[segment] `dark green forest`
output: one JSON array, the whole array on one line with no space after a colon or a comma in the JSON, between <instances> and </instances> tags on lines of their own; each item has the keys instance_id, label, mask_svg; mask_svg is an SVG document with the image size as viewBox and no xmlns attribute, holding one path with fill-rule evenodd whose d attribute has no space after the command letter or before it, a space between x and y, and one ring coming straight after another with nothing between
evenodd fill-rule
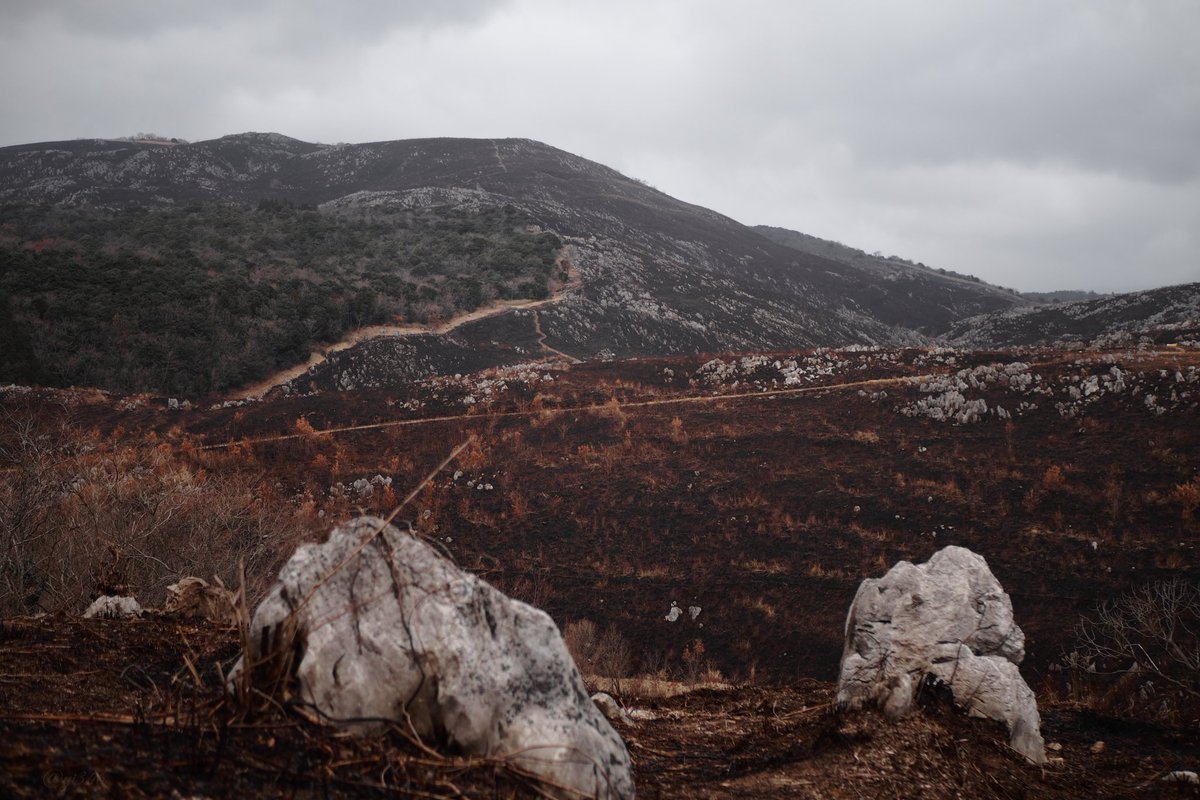
<instances>
[{"instance_id":1,"label":"dark green forest","mask_svg":"<svg viewBox=\"0 0 1200 800\"><path fill-rule=\"evenodd\" d=\"M332 342L358 326L396 322L433 323L499 299L546 298L561 243L552 233L530 232L531 219L511 207L481 209L359 210L331 212L266 200L254 208L213 204L149 209L0 205L0 382L95 386L115 390L192 395L234 388L306 359L316 344Z\"/></svg>"}]
</instances>

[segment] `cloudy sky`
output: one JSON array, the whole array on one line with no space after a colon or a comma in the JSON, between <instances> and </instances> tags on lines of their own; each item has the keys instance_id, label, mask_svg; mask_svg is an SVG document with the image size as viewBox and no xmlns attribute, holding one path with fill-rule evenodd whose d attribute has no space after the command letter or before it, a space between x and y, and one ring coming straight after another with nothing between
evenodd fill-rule
<instances>
[{"instance_id":1,"label":"cloudy sky","mask_svg":"<svg viewBox=\"0 0 1200 800\"><path fill-rule=\"evenodd\" d=\"M961 271L1022 291L1077 287L1112 292L1200 279L1200 3L1196 0L739 0L376 0L336 3L307 0L109 0L0 0L0 144L150 132L196 140L249 130L275 131L310 141L355 142L430 136L529 137L580 154L746 223L776 225Z\"/></svg>"}]
</instances>

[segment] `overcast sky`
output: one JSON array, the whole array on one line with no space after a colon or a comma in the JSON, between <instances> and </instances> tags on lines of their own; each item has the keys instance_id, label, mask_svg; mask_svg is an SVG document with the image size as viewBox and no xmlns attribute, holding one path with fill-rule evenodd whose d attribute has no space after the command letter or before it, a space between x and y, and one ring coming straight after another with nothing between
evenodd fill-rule
<instances>
[{"instance_id":1,"label":"overcast sky","mask_svg":"<svg viewBox=\"0 0 1200 800\"><path fill-rule=\"evenodd\" d=\"M1075 287L1114 292L1200 279L1200 0L907 0L762 1L750 0L378 0L336 3L310 0L108 0L0 0L0 144L152 132L196 141L242 131L274 131L314 142L358 142L430 136L529 137L593 159L748 224L771 224L976 275L1024 291Z\"/></svg>"}]
</instances>

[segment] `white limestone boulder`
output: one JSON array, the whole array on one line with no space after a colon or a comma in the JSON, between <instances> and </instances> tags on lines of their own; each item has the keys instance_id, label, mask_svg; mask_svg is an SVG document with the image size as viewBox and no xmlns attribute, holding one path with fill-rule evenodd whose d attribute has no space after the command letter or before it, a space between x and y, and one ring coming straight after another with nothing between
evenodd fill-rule
<instances>
[{"instance_id":1,"label":"white limestone boulder","mask_svg":"<svg viewBox=\"0 0 1200 800\"><path fill-rule=\"evenodd\" d=\"M83 618L94 619L126 619L142 617L144 609L133 596L104 595L95 599L83 613Z\"/></svg>"},{"instance_id":2,"label":"white limestone boulder","mask_svg":"<svg viewBox=\"0 0 1200 800\"><path fill-rule=\"evenodd\" d=\"M594 705L553 621L544 612L509 598L481 580L461 570L417 537L373 518L361 518L333 530L326 544L301 546L280 572L278 582L256 611L251 622L248 657L255 663L296 646L296 672L302 697L324 718L365 733L391 720L410 725L420 736L459 746L466 753L511 759L516 765L583 796L624 800L634 797L631 763L624 742ZM230 683L239 680L240 662Z\"/></svg>"},{"instance_id":3,"label":"white limestone boulder","mask_svg":"<svg viewBox=\"0 0 1200 800\"><path fill-rule=\"evenodd\" d=\"M1024 635L1013 619L1011 602L982 557L963 547L949 546L936 553L923 565L900 561L882 578L862 581L847 618L837 697L838 706L851 709L876 704L894 719L907 715L913 709L916 691L927 674L949 686L957 703L972 715L1003 721L1009 729L1011 746L1034 764L1046 762L1035 696L1021 676L1017 666L1024 657Z\"/></svg>"}]
</instances>

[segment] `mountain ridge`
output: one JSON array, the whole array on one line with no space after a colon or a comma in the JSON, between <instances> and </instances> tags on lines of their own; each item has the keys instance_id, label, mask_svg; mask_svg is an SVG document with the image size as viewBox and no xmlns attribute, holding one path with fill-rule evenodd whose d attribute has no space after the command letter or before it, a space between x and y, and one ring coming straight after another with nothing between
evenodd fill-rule
<instances>
[{"instance_id":1,"label":"mountain ridge","mask_svg":"<svg viewBox=\"0 0 1200 800\"><path fill-rule=\"evenodd\" d=\"M210 203L250 209L265 203L290 204L332 217L352 215L369 221L380 215L444 208L466 213L512 207L534 227L559 236L579 277L579 289L540 309L536 318L513 311L477 322L436 346L490 349L498 364L528 358L529 347L503 343L540 339L552 349L585 359L852 345L932 345L963 320L1032 304L1016 293L964 276L905 261L797 246L817 239L783 229L750 228L716 212L672 197L601 164L533 140L434 138L328 145L310 143L275 133L243 133L192 143L90 139L0 147L0 204L164 208ZM421 349L423 338L395 344ZM339 362L354 362L353 349L340 355ZM255 263L266 255L252 251L244 257ZM12 312L29 316L29 301ZM331 376L324 383L338 385L342 376ZM362 375L363 364L346 367Z\"/></svg>"}]
</instances>

